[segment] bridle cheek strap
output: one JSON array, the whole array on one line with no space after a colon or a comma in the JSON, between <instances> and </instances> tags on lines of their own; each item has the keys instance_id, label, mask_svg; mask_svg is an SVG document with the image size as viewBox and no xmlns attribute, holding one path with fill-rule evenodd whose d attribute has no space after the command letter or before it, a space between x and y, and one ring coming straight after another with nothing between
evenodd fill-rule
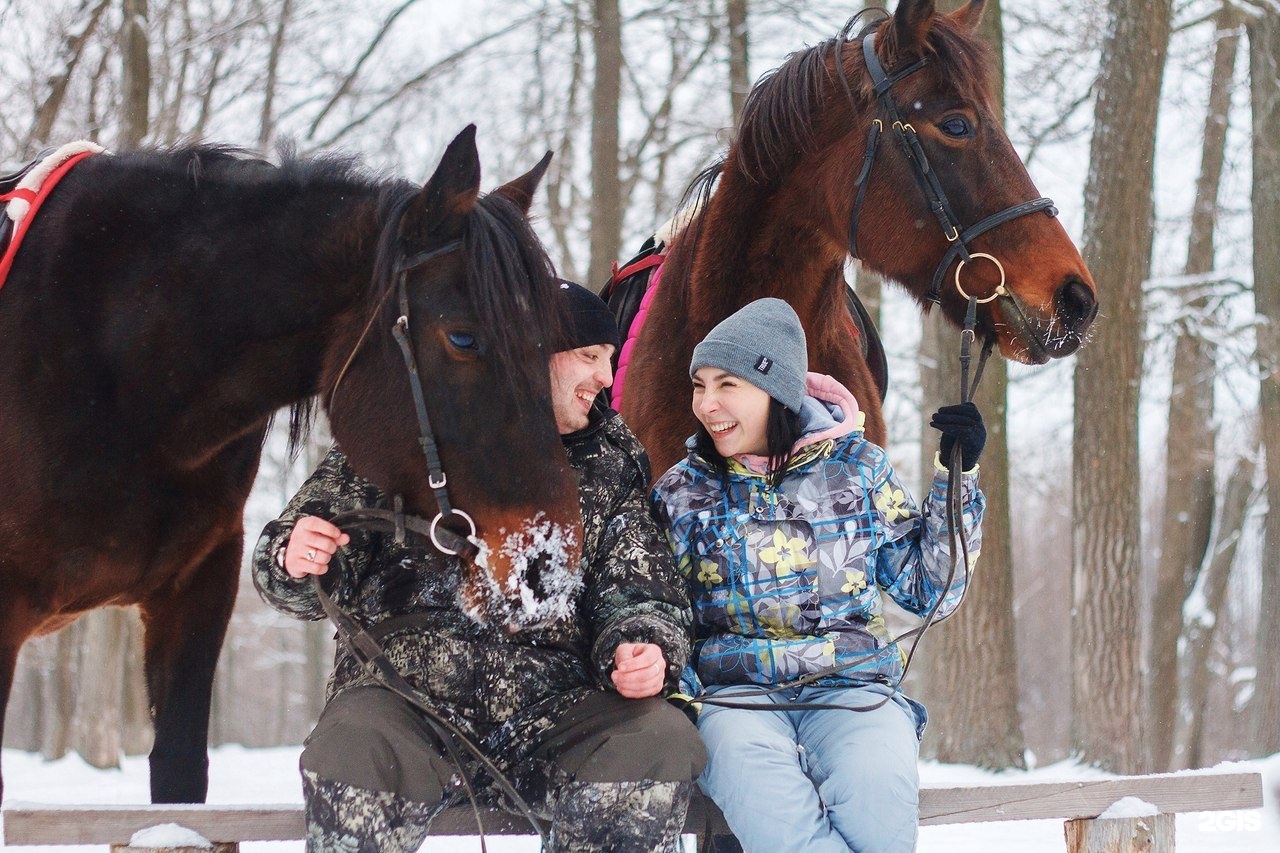
<instances>
[{"instance_id":1,"label":"bridle cheek strap","mask_svg":"<svg viewBox=\"0 0 1280 853\"><path fill-rule=\"evenodd\" d=\"M873 83L873 92L891 124L896 139L929 206L950 245L936 268L926 299L938 305L945 271L958 259L966 263L974 256L968 245L976 237L1010 220L1039 211L1055 217L1058 211L1050 199L1043 197L1006 208L983 219L968 228L962 229L936 173L932 168L914 127L903 120L890 92L894 84L924 67L927 60L922 58L891 75L886 73L874 50L876 32L872 31L862 39L863 59ZM855 183L857 189L849 227L849 251L854 258L860 257L857 241L859 220L884 123L881 119L874 119L869 130L863 161Z\"/></svg>"},{"instance_id":2,"label":"bridle cheek strap","mask_svg":"<svg viewBox=\"0 0 1280 853\"><path fill-rule=\"evenodd\" d=\"M463 246L462 239L456 239L441 246L414 254L400 260L396 266L398 298L400 315L393 326L392 333L399 346L407 369L419 431L419 443L428 468L428 483L438 504L438 513L430 523L428 534L431 542L442 553L459 556L468 561L473 561L479 553L474 520L466 513L453 507L448 495L447 480L425 402L425 396L409 332L409 317L410 311L406 282L407 273L433 259L454 252ZM451 517L459 518L468 525L469 533L463 536L440 523ZM397 522L397 534L402 528L403 522Z\"/></svg>"}]
</instances>

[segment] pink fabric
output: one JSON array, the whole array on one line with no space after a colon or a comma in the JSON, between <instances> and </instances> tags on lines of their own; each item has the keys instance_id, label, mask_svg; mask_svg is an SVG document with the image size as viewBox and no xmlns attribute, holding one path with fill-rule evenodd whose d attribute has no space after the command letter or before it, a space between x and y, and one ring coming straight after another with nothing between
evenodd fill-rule
<instances>
[{"instance_id":1,"label":"pink fabric","mask_svg":"<svg viewBox=\"0 0 1280 853\"><path fill-rule=\"evenodd\" d=\"M826 403L838 405L845 415L844 420L825 431L800 438L793 451L818 442L845 436L856 430L860 408L852 393L841 383L829 375L810 372L806 374L806 387L807 395Z\"/></svg>"},{"instance_id":2,"label":"pink fabric","mask_svg":"<svg viewBox=\"0 0 1280 853\"><path fill-rule=\"evenodd\" d=\"M858 415L860 410L856 400L850 391L833 377L809 371L806 375L806 394L823 402L837 405L844 413L844 420L837 423L827 430L804 436L798 440L792 449L793 454L806 447L826 440L839 438L854 432L857 427ZM755 473L763 474L768 472L768 457L752 454L741 454L733 458Z\"/></svg>"},{"instance_id":3,"label":"pink fabric","mask_svg":"<svg viewBox=\"0 0 1280 853\"><path fill-rule=\"evenodd\" d=\"M636 314L629 328L619 356L618 365L611 390L611 405L614 410L620 411L622 402L624 385L630 361L653 299L660 283L663 264L654 266L649 285L642 299Z\"/></svg>"}]
</instances>

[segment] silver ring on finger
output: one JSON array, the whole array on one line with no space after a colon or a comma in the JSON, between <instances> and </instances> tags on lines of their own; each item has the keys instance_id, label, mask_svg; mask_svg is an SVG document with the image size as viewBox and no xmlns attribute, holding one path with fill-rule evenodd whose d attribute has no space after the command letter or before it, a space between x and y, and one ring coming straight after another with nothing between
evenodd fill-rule
<instances>
[{"instance_id":1,"label":"silver ring on finger","mask_svg":"<svg viewBox=\"0 0 1280 853\"><path fill-rule=\"evenodd\" d=\"M306 558L308 562L315 562L316 558L316 551L313 547L306 552Z\"/></svg>"}]
</instances>

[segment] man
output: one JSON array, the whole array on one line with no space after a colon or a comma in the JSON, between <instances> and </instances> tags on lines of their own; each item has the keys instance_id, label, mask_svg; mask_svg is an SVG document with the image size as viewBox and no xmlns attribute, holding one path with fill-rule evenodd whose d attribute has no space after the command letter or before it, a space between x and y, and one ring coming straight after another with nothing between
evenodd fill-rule
<instances>
[{"instance_id":1,"label":"man","mask_svg":"<svg viewBox=\"0 0 1280 853\"><path fill-rule=\"evenodd\" d=\"M685 587L644 499L650 474L644 450L617 414L593 402L612 382L610 358L618 345L618 329L605 303L585 288L566 282L561 286L572 315L569 346L550 359L554 415L571 465L577 473L584 531L583 584L571 615L542 628L515 633L472 621L455 603L458 563L430 549L397 546L391 537L360 533L353 540L324 519L351 508L386 505L380 489L354 475L336 446L279 517L265 528L252 560L255 586L272 607L304 619L324 618L309 577L342 566L324 586L343 608L380 640L390 661L443 715L469 735L510 779L539 816L551 821L550 846L555 851L667 851L678 841L693 783L705 763L705 750L685 715L660 697L679 675L689 652L691 616ZM432 818L461 795L461 779L417 708L375 682L340 645L324 710L301 755L309 850L412 851L424 840ZM333 560L335 550L347 545L343 564Z\"/></svg>"}]
</instances>

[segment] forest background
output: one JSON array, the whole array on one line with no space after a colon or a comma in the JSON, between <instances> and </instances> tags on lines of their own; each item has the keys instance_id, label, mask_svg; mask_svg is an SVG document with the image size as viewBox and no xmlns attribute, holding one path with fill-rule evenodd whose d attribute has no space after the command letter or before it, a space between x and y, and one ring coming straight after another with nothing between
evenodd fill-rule
<instances>
[{"instance_id":1,"label":"forest background","mask_svg":"<svg viewBox=\"0 0 1280 853\"><path fill-rule=\"evenodd\" d=\"M999 61L1007 131L1042 193L1053 198L1097 279L1102 311L1081 354L1037 368L992 362L979 399L992 431L981 478L991 501L982 562L962 611L926 637L909 686L932 710L924 755L996 769L1041 764L1069 755L1116 773L1172 769L1280 753L1280 345L1274 321L1280 305L1280 0L990 0L982 28ZM751 82L800 46L833 36L857 6L817 0L474 0L466 11L441 0L0 0L0 30L12 36L0 58L0 166L16 165L47 145L85 137L117 150L197 141L234 144L253 154L348 152L379 172L424 180L450 137L476 121L487 187L523 172L549 148L557 154L535 208L538 230L564 275L600 289L614 261L624 260L673 212L687 182L727 144ZM103 610L24 648L8 712L4 746L58 757L74 750L98 767L150 748L138 625L131 610ZM332 653L331 629L278 616L259 602L246 574L215 684L211 742L262 746L301 743L319 710ZM877 317L890 356L889 449L896 466L921 487L937 442L926 416L955 395L957 333L851 263L849 277ZM298 459L287 458L282 435L272 432L245 519L249 547L325 451L323 424Z\"/></svg>"}]
</instances>

